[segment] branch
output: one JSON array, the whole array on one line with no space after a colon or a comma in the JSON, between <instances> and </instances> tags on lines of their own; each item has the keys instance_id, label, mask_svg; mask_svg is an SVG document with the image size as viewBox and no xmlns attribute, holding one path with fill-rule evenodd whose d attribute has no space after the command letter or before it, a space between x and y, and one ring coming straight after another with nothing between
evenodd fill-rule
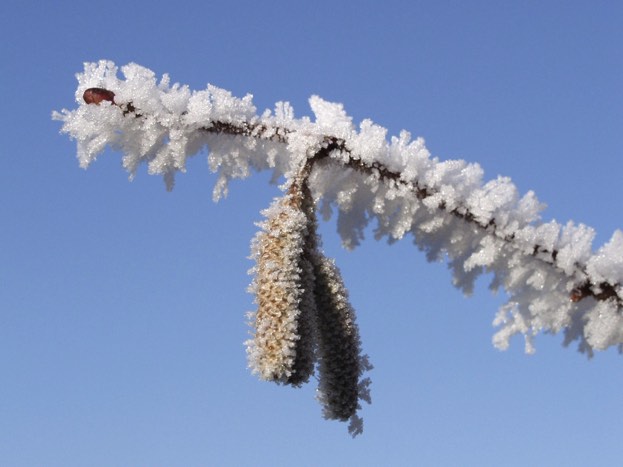
<instances>
[{"instance_id":1,"label":"branch","mask_svg":"<svg viewBox=\"0 0 623 467\"><path fill-rule=\"evenodd\" d=\"M239 100L226 91L210 85L205 91L193 92L176 84L170 87L166 74L158 85L152 72L133 64L124 67L125 80L117 79L117 68L109 62L85 65L76 96L88 103L71 112L56 113L54 117L64 121L63 131L78 140L78 154L81 165L87 168L107 144L125 153L124 165L133 177L139 164L146 163L151 173L164 175L168 188L172 188L174 172L185 170L185 159L208 146L210 167L220 175L215 190L215 199L226 193L228 179L248 177L250 171L270 169L290 182L303 164L310 164L309 187L325 218L338 208L338 229L346 246L356 247L371 219L377 219L376 237L397 240L409 232L430 260L448 259L457 287L470 294L476 277L485 271L493 274L492 289L503 287L509 295L508 303L501 308L494 323L502 327L493 339L497 346L505 349L511 336L521 332L526 338L526 350L532 351L532 337L541 331L564 332L566 344L578 339L580 350L589 352L623 344L623 234L619 231L595 253L591 247L594 231L583 224L540 222L541 205L531 191L520 199L510 179L501 177L483 185L480 166L459 161L440 161L430 157L422 139L411 141L407 131L386 141L386 130L366 120L356 130L341 106L313 96L310 102L317 120L295 119L289 103L278 103L274 111L257 115L249 95Z\"/></svg>"},{"instance_id":2,"label":"branch","mask_svg":"<svg viewBox=\"0 0 623 467\"><path fill-rule=\"evenodd\" d=\"M310 158L313 162L329 157L335 152L347 155L347 159L342 161L343 166L359 171L368 176L375 174L383 181L399 184L414 193L420 201L438 195L438 191L421 185L417 182L411 183L402 180L399 172L391 171L381 163L365 164L347 147L346 140L325 134L321 147ZM606 281L595 282L586 269L586 265L576 263L574 274L569 274L557 264L558 250L545 247L539 244L534 244L531 254L540 261L553 266L569 276L579 275L585 279L571 291L569 297L572 302L578 302L589 297L602 301L615 299L619 308L623 308L623 297L617 290L621 290L620 284L613 284ZM283 127L276 127L277 133L262 124L245 122L235 124L216 120L199 129L207 133L258 138L288 144L288 138L292 131ZM485 224L477 220L475 215L466 206L457 206L450 210L442 199L437 204L437 209L445 211L480 229L501 239L512 247L523 250L525 246L519 248L513 243L516 235L499 232L494 218ZM82 97L87 104L98 104L104 100L114 103L114 92L100 88L88 88ZM120 107L126 116L142 117L131 101Z\"/></svg>"}]
</instances>

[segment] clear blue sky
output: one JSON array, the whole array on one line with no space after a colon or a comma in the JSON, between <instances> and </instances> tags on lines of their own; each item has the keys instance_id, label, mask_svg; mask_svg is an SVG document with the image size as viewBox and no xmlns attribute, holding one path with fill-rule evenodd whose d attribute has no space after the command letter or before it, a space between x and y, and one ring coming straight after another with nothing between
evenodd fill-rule
<instances>
[{"instance_id":1,"label":"clear blue sky","mask_svg":"<svg viewBox=\"0 0 623 467\"><path fill-rule=\"evenodd\" d=\"M590 359L562 345L562 336L538 336L536 355L524 356L522 339L516 338L506 353L491 346L493 316L504 297L491 295L482 279L474 297L466 298L452 286L445 264L428 264L408 238L392 246L369 239L352 253L341 249L333 221L321 224L326 253L337 258L357 312L364 349L374 364L371 406L364 407L365 433L351 440L344 424L322 420L312 383L299 391L259 381L248 372L243 344L248 332L243 315L254 307L246 291L249 247L261 211L279 192L264 173L233 185L228 198L215 206L210 199L214 180L203 155L194 158L169 194L159 177L149 177L144 169L131 184L121 168L119 155L108 151L86 173L77 166L75 143L58 134L60 123L51 121L50 111L74 107L75 77L84 62L107 58L121 65L134 61L198 90L209 82L241 95L253 93L259 110L288 99L299 116L309 114L307 99L312 93L342 103L357 122L368 117L396 134L403 128L424 137L435 156L480 162L488 178L508 174L523 192L533 189L548 206L544 218L584 222L598 230L598 246L623 224L623 146L623 3L612 1L568 1L198 2L43 2L4 0L0 8L1 151L0 208L0 465L7 466L551 466L620 465L623 434L623 356L611 350Z\"/></svg>"}]
</instances>

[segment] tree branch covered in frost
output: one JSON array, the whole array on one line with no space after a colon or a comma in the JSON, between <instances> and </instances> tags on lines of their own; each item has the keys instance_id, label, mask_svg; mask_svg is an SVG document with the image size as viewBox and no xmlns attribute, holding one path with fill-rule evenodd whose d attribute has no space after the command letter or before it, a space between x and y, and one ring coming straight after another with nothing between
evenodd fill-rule
<instances>
[{"instance_id":1,"label":"tree branch covered in frost","mask_svg":"<svg viewBox=\"0 0 623 467\"><path fill-rule=\"evenodd\" d=\"M118 69L112 62L86 63L84 72L77 75L76 110L54 113L54 118L63 121L62 131L77 141L80 167L88 167L107 146L123 153L123 165L133 178L139 166L146 163L149 173L163 175L168 190L173 188L175 172L184 172L187 158L207 149L210 169L219 175L214 190L215 201L226 195L229 180L248 177L254 170L272 170L276 181L284 176L288 190L306 167L303 183L317 211L327 220L336 210L339 233L346 248L357 247L368 225L375 222L374 237L397 241L409 233L430 261L447 260L453 274L453 284L469 295L479 274L492 273L492 290L503 288L510 296L495 317L494 324L499 328L493 339L498 348L506 349L513 334L524 334L528 353L533 351L533 337L540 332L565 333L565 345L578 340L580 350L588 353L623 344L623 233L617 230L608 243L593 251L594 230L582 224L541 221L543 207L532 191L520 197L517 188L504 176L484 183L481 166L460 160L441 161L431 156L422 138L412 139L407 131L387 139L387 130L366 119L356 127L341 105L313 96L309 100L315 118L295 118L291 105L279 101L273 110L258 114L250 95L238 99L229 92L211 85L199 92L171 82L166 74L158 81L152 71L132 63L121 68L124 79L118 78ZM288 379L288 369L280 378Z\"/></svg>"}]
</instances>

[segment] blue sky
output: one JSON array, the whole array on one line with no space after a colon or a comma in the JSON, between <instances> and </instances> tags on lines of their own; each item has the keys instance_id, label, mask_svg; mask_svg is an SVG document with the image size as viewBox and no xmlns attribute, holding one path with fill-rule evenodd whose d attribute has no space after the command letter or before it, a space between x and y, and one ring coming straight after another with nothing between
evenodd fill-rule
<instances>
[{"instance_id":1,"label":"blue sky","mask_svg":"<svg viewBox=\"0 0 623 467\"><path fill-rule=\"evenodd\" d=\"M587 223L598 231L596 247L623 225L621 127L623 123L623 7L619 2L542 1L512 2L387 1L381 2L106 2L101 4L61 1L47 3L7 0L0 7L0 79L2 83L0 213L0 465L15 466L242 466L442 465L447 466L618 465L623 432L622 357L615 350L599 353L592 360L561 344L562 336L538 336L535 356L524 355L519 337L505 353L491 346L493 316L504 297L490 294L484 279L471 299L453 288L445 264L429 264L408 238L392 246L369 238L354 252L342 250L332 220L321 225L325 251L337 259L357 313L364 349L374 363L371 406L364 407L365 433L353 441L344 424L322 420L313 382L298 391L258 381L247 371L243 341L248 337L244 314L254 307L248 293L249 247L260 213L279 192L263 173L232 185L228 199L212 204L213 177L202 154L194 158L169 194L160 179L142 172L129 183L118 154L108 151L86 172L77 166L75 143L58 134L61 124L50 120L50 111L74 107L75 75L86 61L109 59L120 65L133 61L199 90L209 82L240 95L252 92L257 108L272 108L275 101L290 100L298 116L310 114L306 99L312 94L343 103L356 122L369 117L396 135L403 128L426 138L429 149L441 159L460 158L481 163L488 178L509 175L522 192L533 189L548 206L544 218Z\"/></svg>"}]
</instances>

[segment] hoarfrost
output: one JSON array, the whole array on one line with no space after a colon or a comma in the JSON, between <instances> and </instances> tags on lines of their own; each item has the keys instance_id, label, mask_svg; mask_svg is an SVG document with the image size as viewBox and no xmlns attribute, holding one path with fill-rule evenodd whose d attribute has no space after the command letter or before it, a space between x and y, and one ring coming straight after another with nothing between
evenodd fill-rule
<instances>
[{"instance_id":1,"label":"hoarfrost","mask_svg":"<svg viewBox=\"0 0 623 467\"><path fill-rule=\"evenodd\" d=\"M577 339L581 351L589 352L623 344L623 324L621 316L623 273L623 232L617 231L608 243L593 253L594 230L581 224L540 221L544 206L531 191L521 197L512 181L505 176L483 183L482 167L461 160L441 161L431 156L422 138L413 139L407 130L387 140L387 130L367 119L357 127L341 105L314 96L309 100L316 119L296 118L289 103L277 103L274 110L258 114L250 94L240 99L213 85L196 92L172 82L166 74L159 82L152 71L132 63L120 69L111 62L86 63L83 72L77 75L76 110L55 112L52 117L63 122L62 131L77 141L79 165L85 169L92 164L107 146L123 153L123 165L132 178L141 164L147 165L149 173L163 176L169 189L173 188L174 175L185 170L187 158L206 150L210 169L218 174L213 199L225 197L230 179L248 177L255 170L273 170L273 179L290 178L305 158L316 158L308 183L324 220L337 213L338 230L345 247L354 248L362 241L366 227L375 222L374 237L395 241L409 234L431 262L446 259L452 271L453 283L466 293L471 293L475 279L484 272L492 275L491 289L505 288L509 301L501 307L493 324L498 327L493 344L506 349L512 335L524 334L528 353L534 351L533 337L540 332L565 332L565 344ZM115 101L89 106L82 101L83 91L91 87L103 87L115 93Z\"/></svg>"}]
</instances>

